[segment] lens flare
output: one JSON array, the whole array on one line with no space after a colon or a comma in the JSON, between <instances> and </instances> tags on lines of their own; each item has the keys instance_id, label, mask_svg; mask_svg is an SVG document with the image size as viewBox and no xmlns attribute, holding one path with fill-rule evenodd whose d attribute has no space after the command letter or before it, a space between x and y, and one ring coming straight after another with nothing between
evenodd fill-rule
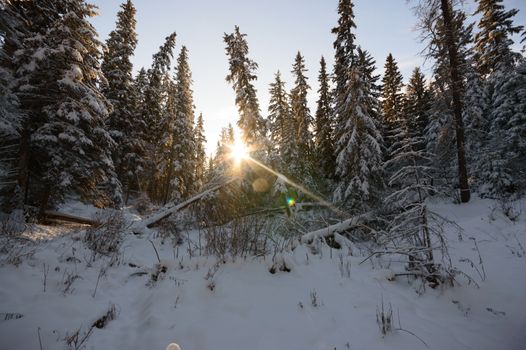
<instances>
[{"instance_id":1,"label":"lens flare","mask_svg":"<svg viewBox=\"0 0 526 350\"><path fill-rule=\"evenodd\" d=\"M296 200L294 198L290 197L288 197L287 200L287 205L290 207L294 206L296 202Z\"/></svg>"},{"instance_id":2,"label":"lens flare","mask_svg":"<svg viewBox=\"0 0 526 350\"><path fill-rule=\"evenodd\" d=\"M239 164L245 159L249 156L249 152L247 146L242 143L239 139L238 140L237 138L233 144L229 146L231 154L232 159L236 162L234 163Z\"/></svg>"}]
</instances>

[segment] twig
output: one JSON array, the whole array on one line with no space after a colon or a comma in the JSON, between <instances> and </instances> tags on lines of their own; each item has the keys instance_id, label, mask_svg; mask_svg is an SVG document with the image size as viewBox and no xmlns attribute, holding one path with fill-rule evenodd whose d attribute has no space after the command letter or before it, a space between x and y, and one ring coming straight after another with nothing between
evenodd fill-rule
<instances>
[{"instance_id":1,"label":"twig","mask_svg":"<svg viewBox=\"0 0 526 350\"><path fill-rule=\"evenodd\" d=\"M43 292L46 292L47 278L47 277L49 270L50 267L44 263L43 264Z\"/></svg>"},{"instance_id":2,"label":"twig","mask_svg":"<svg viewBox=\"0 0 526 350\"><path fill-rule=\"evenodd\" d=\"M40 327L38 327L37 330L38 338L39 342L40 350L44 350L43 349L40 333Z\"/></svg>"},{"instance_id":3,"label":"twig","mask_svg":"<svg viewBox=\"0 0 526 350\"><path fill-rule=\"evenodd\" d=\"M408 333L412 335L422 342L426 347L429 347L427 343L422 339L414 333L408 330L401 328L397 328L393 330L399 331L403 331Z\"/></svg>"},{"instance_id":4,"label":"twig","mask_svg":"<svg viewBox=\"0 0 526 350\"><path fill-rule=\"evenodd\" d=\"M473 237L469 238L473 240L473 241L478 254L479 259L479 263L481 266L482 271L483 275L482 280L485 281L486 279L486 273L483 261L480 250L479 249L476 239Z\"/></svg>"},{"instance_id":5,"label":"twig","mask_svg":"<svg viewBox=\"0 0 526 350\"><path fill-rule=\"evenodd\" d=\"M106 272L104 268L101 268L101 270L99 272L94 291L92 295L93 298L95 298L96 293L98 286L100 278L105 275Z\"/></svg>"},{"instance_id":6,"label":"twig","mask_svg":"<svg viewBox=\"0 0 526 350\"><path fill-rule=\"evenodd\" d=\"M159 263L161 262L158 252L152 240L148 239L152 246L155 252Z\"/></svg>"}]
</instances>

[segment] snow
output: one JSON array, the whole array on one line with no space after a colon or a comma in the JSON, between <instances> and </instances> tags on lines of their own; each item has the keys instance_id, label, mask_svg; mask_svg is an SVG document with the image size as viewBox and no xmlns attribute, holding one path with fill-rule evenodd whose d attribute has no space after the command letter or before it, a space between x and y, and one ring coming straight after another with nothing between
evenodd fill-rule
<instances>
[{"instance_id":1,"label":"snow","mask_svg":"<svg viewBox=\"0 0 526 350\"><path fill-rule=\"evenodd\" d=\"M457 223L463 228L461 241L456 230L447 232L453 264L472 277L480 288L459 277L460 286L431 289L416 294L419 284L403 277L393 280L393 270L396 264L372 258L361 264L367 254L347 255L323 245L315 255L308 246L300 245L292 252L279 255L292 271L269 273L272 256L232 260L224 264L213 257L188 255L185 244L176 247L151 232L125 236L119 263L110 266L106 257L94 259L82 241L84 231L79 228L57 228L47 236L37 235L46 229L37 226L25 235L33 240L25 245L35 250L17 266L5 262L5 252L0 255L0 349L39 349L39 336L44 349L68 349L64 339L80 329L80 336L114 304L117 316L102 329L94 328L84 344L86 349L178 349L170 344L176 342L184 350L211 349L324 349L425 349L423 341L432 349L523 349L526 341L526 251L526 200L513 203L523 214L514 222L502 215L496 202L476 198L467 205L455 205L436 200L428 205L432 210ZM376 312L382 305L392 307L394 328L402 328L407 331L394 331L382 337L376 323ZM60 211L92 218L99 210L71 200ZM483 260L485 280L467 262L468 258L480 270L474 241L468 237L475 238ZM68 276L78 276L67 292L64 283ZM167 268L154 282L151 276L161 265ZM159 252L159 262L149 239ZM24 315L19 319L7 313ZM127 217L137 219L133 214L126 212Z\"/></svg>"}]
</instances>

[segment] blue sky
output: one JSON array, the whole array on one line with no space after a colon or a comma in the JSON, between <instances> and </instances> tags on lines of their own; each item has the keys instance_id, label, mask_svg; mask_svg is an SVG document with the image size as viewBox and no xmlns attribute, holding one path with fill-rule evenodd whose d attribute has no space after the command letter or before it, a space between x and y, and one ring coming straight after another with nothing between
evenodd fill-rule
<instances>
[{"instance_id":1,"label":"blue sky","mask_svg":"<svg viewBox=\"0 0 526 350\"><path fill-rule=\"evenodd\" d=\"M183 44L188 48L194 83L193 87L196 112L203 112L209 153L214 149L220 129L230 123L235 124L237 117L232 88L224 79L229 70L224 50L223 34L232 32L235 25L239 25L242 32L247 34L251 58L259 64L257 87L262 113L266 117L268 102L268 87L274 78L274 73L280 69L289 89L293 86L290 72L294 58L298 50L304 55L311 89L309 99L309 105L314 115L318 87L317 80L320 56L324 56L331 67L333 60L332 42L335 36L330 32L337 22L337 0L195 0L133 0L137 10L137 30L139 41L133 61L136 70L150 65L152 56L170 32L177 31L176 56ZM413 68L423 64L423 59L419 54L423 47L414 28L416 20L410 7L416 2L403 0L355 0L356 32L358 44L370 51L377 61L377 67L382 70L388 52L392 52L406 80ZM122 0L89 0L100 8L100 15L92 20L102 39L106 39L110 31L114 29L117 11ZM517 8L521 11L515 18L515 24L526 25L526 0L504 0L506 8ZM466 1L465 7L468 11L474 9L473 1Z\"/></svg>"}]
</instances>

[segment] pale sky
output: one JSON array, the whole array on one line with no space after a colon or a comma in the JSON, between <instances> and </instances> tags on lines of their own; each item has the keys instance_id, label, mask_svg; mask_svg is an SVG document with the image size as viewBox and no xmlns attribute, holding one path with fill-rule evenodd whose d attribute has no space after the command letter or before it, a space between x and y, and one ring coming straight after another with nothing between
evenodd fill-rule
<instances>
[{"instance_id":1,"label":"pale sky","mask_svg":"<svg viewBox=\"0 0 526 350\"><path fill-rule=\"evenodd\" d=\"M208 153L214 151L220 129L230 123L235 124L238 118L232 88L225 80L228 70L228 63L224 48L223 34L232 32L235 25L240 26L241 32L246 33L249 46L249 56L259 64L258 79L255 83L263 117L267 116L269 84L274 80L274 72L281 70L287 89L291 89L293 81L290 73L295 55L299 49L305 58L311 89L308 96L311 113L315 113L318 87L317 80L320 57L324 56L332 71L334 35L330 32L337 22L337 0L133 0L137 13L137 30L139 42L132 61L136 72L142 67L149 68L153 55L171 32L177 32L177 44L173 63L183 44L188 48L193 79L194 101L197 114L202 112L204 117ZM369 51L377 61L377 66L382 72L386 56L391 52L397 61L406 81L414 68L424 63L420 53L424 46L419 40L419 35L414 29L416 19L411 9L415 1L397 0L355 0L356 32L358 44ZM110 31L114 29L117 11L122 0L89 0L100 8L100 15L92 20L102 39L106 40ZM526 25L526 0L504 0L506 8L516 8L521 11L515 18L515 24ZM474 9L473 0L468 0L465 5L468 13Z\"/></svg>"}]
</instances>

